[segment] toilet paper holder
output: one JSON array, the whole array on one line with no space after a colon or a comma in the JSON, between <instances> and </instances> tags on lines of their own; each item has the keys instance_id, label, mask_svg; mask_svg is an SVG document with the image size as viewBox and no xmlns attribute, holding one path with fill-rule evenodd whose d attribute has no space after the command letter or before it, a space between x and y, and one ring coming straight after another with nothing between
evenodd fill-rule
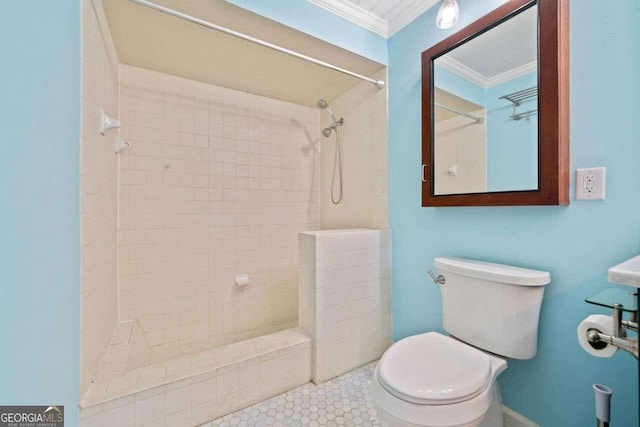
<instances>
[{"instance_id":1,"label":"toilet paper holder","mask_svg":"<svg viewBox=\"0 0 640 427\"><path fill-rule=\"evenodd\" d=\"M595 348L602 346L611 345L628 352L638 359L640 354L638 339L637 337L631 338L627 337L627 330L639 332L638 317L638 294L616 289L606 289L584 300L588 303L600 306L607 307L612 309L613 328L613 333L608 335L595 329L590 329L586 332L589 343ZM631 314L629 320L624 320L623 315L626 311Z\"/></svg>"}]
</instances>

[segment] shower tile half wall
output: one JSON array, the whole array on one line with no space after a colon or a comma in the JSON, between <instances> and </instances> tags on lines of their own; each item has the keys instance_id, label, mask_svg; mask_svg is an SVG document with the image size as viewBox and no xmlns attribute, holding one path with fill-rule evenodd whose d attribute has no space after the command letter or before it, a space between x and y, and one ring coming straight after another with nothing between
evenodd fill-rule
<instances>
[{"instance_id":1,"label":"shower tile half wall","mask_svg":"<svg viewBox=\"0 0 640 427\"><path fill-rule=\"evenodd\" d=\"M297 325L298 232L319 227L319 113L317 109L257 96L133 67L120 66L122 136L133 145L121 153L119 168L119 285L120 321L137 319L156 360L218 346ZM251 283L245 290L234 287L234 274L250 273Z\"/></svg>"},{"instance_id":2,"label":"shower tile half wall","mask_svg":"<svg viewBox=\"0 0 640 427\"><path fill-rule=\"evenodd\" d=\"M316 385L379 358L392 343L391 292L391 242L389 230L360 229L345 229L302 232L299 236L300 256L299 310L300 316L300 325L312 338L312 378Z\"/></svg>"}]
</instances>

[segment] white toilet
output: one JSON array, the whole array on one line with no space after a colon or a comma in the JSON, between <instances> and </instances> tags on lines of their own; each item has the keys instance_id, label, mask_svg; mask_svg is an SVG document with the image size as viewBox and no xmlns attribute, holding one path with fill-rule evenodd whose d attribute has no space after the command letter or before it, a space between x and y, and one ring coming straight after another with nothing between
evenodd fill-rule
<instances>
[{"instance_id":1,"label":"white toilet","mask_svg":"<svg viewBox=\"0 0 640 427\"><path fill-rule=\"evenodd\" d=\"M406 338L397 342L385 352L377 366L372 383L372 396L380 418L393 427L413 427L417 426L440 427L502 427L502 400L497 381L498 375L507 368L506 358L529 359L536 356L539 315L544 288L550 281L550 273L484 262L451 258L435 258L434 265L446 281L441 286L443 327L451 336L430 332Z\"/></svg>"}]
</instances>

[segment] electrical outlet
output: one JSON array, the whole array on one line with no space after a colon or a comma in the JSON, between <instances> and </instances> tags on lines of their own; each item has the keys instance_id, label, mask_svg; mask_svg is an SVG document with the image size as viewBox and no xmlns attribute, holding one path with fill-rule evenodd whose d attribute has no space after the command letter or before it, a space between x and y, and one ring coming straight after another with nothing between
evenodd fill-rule
<instances>
[{"instance_id":1,"label":"electrical outlet","mask_svg":"<svg viewBox=\"0 0 640 427\"><path fill-rule=\"evenodd\" d=\"M605 167L596 167L598 168L576 169L576 200L601 200L605 199Z\"/></svg>"}]
</instances>

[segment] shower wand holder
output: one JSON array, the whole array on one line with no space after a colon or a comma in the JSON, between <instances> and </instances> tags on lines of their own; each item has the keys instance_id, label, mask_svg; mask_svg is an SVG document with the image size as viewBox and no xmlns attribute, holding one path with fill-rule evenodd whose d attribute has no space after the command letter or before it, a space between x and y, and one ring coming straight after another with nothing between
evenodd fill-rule
<instances>
[{"instance_id":1,"label":"shower wand holder","mask_svg":"<svg viewBox=\"0 0 640 427\"><path fill-rule=\"evenodd\" d=\"M334 122L328 127L323 129L322 132L323 135L328 138L334 130L337 131L338 126L343 126L344 122L344 118L340 118L340 119Z\"/></svg>"},{"instance_id":2,"label":"shower wand holder","mask_svg":"<svg viewBox=\"0 0 640 427\"><path fill-rule=\"evenodd\" d=\"M330 128L335 130L339 127L343 126L344 122L344 118L340 118L340 119L334 122L330 127Z\"/></svg>"}]
</instances>

